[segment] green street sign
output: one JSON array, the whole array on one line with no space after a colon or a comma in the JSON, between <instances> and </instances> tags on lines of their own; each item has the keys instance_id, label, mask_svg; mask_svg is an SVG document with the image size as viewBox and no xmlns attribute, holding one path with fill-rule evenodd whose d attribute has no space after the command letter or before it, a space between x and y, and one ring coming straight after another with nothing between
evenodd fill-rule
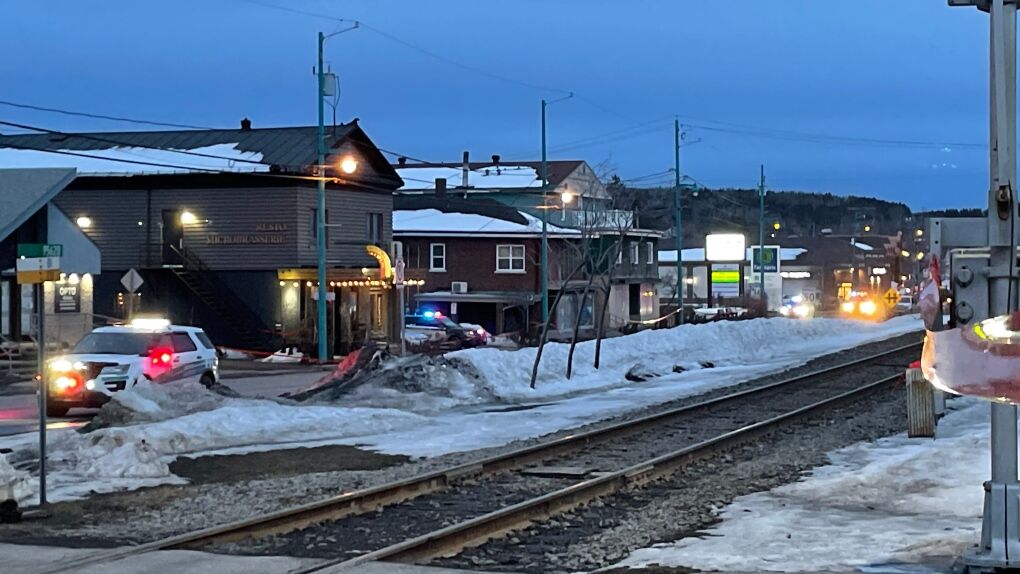
<instances>
[{"instance_id":1,"label":"green street sign","mask_svg":"<svg viewBox=\"0 0 1020 574\"><path fill-rule=\"evenodd\" d=\"M63 257L63 245L59 244L19 244L17 247L17 256L27 258L58 257Z\"/></svg>"}]
</instances>

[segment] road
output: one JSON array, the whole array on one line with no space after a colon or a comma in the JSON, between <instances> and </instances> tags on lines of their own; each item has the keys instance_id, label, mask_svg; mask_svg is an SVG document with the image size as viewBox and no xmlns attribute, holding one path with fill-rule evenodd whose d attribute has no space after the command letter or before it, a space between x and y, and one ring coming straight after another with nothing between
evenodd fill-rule
<instances>
[{"instance_id":1,"label":"road","mask_svg":"<svg viewBox=\"0 0 1020 574\"><path fill-rule=\"evenodd\" d=\"M245 397L276 397L286 393L303 389L323 376L323 371L306 367L298 369L282 370L276 372L266 371L225 371L222 382ZM4 436L37 431L39 427L39 413L36 395L32 383L19 383L1 389L5 391L0 397L0 436ZM48 419L47 429L75 428L86 424L97 410L93 409L72 409L67 417Z\"/></svg>"}]
</instances>

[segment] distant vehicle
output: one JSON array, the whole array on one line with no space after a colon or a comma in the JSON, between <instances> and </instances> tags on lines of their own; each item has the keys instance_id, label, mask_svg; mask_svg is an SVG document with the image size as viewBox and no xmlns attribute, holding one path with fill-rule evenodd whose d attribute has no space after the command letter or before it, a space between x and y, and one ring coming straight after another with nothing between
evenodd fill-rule
<instances>
[{"instance_id":1,"label":"distant vehicle","mask_svg":"<svg viewBox=\"0 0 1020 574\"><path fill-rule=\"evenodd\" d=\"M899 302L895 305L895 310L899 312L908 313L913 310L914 306L914 299L912 294L901 294Z\"/></svg>"},{"instance_id":2,"label":"distant vehicle","mask_svg":"<svg viewBox=\"0 0 1020 574\"><path fill-rule=\"evenodd\" d=\"M460 326L473 333L480 339L480 344L485 345L492 341L493 337L489 332L480 325L471 323L460 323Z\"/></svg>"},{"instance_id":3,"label":"distant vehicle","mask_svg":"<svg viewBox=\"0 0 1020 574\"><path fill-rule=\"evenodd\" d=\"M839 307L841 316L849 318L862 319L876 321L885 321L889 316L889 310L879 296L864 292L852 292L849 297L842 302Z\"/></svg>"},{"instance_id":4,"label":"distant vehicle","mask_svg":"<svg viewBox=\"0 0 1020 574\"><path fill-rule=\"evenodd\" d=\"M454 348L468 348L484 345L486 341L485 337L473 330L468 329L456 323L440 311L426 310L420 313L405 315L405 326L417 327L441 330L445 333L445 343Z\"/></svg>"},{"instance_id":5,"label":"distant vehicle","mask_svg":"<svg viewBox=\"0 0 1020 574\"><path fill-rule=\"evenodd\" d=\"M77 407L96 408L108 402L113 393L130 388L145 379L158 383L188 380L211 386L219 381L219 364L215 347L201 328L173 325L162 319L138 319L126 325L97 328L84 337L67 353L47 362L46 380L48 387L47 415L57 417L66 415L69 409Z\"/></svg>"},{"instance_id":6,"label":"distant vehicle","mask_svg":"<svg viewBox=\"0 0 1020 574\"><path fill-rule=\"evenodd\" d=\"M815 307L808 299L801 295L796 295L785 299L779 311L782 316L790 318L807 319L814 317Z\"/></svg>"}]
</instances>

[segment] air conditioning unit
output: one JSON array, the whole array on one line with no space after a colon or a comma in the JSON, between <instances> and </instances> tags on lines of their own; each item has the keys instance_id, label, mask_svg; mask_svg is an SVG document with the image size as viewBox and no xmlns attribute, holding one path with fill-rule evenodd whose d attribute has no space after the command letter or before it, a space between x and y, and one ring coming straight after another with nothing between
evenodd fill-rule
<instances>
[{"instance_id":1,"label":"air conditioning unit","mask_svg":"<svg viewBox=\"0 0 1020 574\"><path fill-rule=\"evenodd\" d=\"M451 283L451 292L463 294L468 292L468 283L461 281L455 281Z\"/></svg>"}]
</instances>

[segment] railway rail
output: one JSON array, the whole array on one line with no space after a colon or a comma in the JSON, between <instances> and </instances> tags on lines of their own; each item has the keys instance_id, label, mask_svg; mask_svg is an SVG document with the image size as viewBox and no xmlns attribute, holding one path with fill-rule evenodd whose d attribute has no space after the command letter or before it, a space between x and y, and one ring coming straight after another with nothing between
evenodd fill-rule
<instances>
[{"instance_id":1,"label":"railway rail","mask_svg":"<svg viewBox=\"0 0 1020 574\"><path fill-rule=\"evenodd\" d=\"M157 550L207 548L241 554L294 554L324 559L300 572L323 572L368 561L422 562L445 556L607 495L665 477L692 461L776 431L783 426L857 399L900 378L906 362L889 362L898 357L916 356L921 343L915 343L805 374L555 439L487 458L242 521L101 554L50 570L59 573Z\"/></svg>"}]
</instances>

